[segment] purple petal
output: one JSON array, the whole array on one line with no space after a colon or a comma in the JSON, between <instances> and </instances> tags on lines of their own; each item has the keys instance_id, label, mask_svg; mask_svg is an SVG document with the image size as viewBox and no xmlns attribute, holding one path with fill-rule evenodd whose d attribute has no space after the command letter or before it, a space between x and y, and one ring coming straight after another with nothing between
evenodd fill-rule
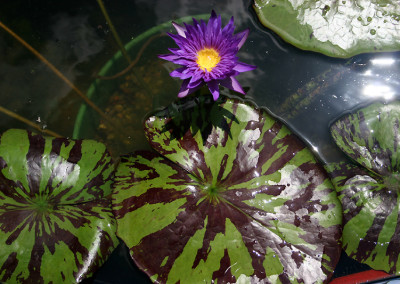
<instances>
[{"instance_id":1,"label":"purple petal","mask_svg":"<svg viewBox=\"0 0 400 284\"><path fill-rule=\"evenodd\" d=\"M219 85L217 81L215 80L208 82L207 85L209 89L212 94L214 101L216 101L219 97Z\"/></svg>"},{"instance_id":2,"label":"purple petal","mask_svg":"<svg viewBox=\"0 0 400 284\"><path fill-rule=\"evenodd\" d=\"M245 93L238 81L237 81L235 77L232 76L223 80L221 80L220 84L223 86L228 88L239 93L244 94L246 94Z\"/></svg>"},{"instance_id":3,"label":"purple petal","mask_svg":"<svg viewBox=\"0 0 400 284\"><path fill-rule=\"evenodd\" d=\"M186 28L185 28L174 22L172 22L172 24L180 36L184 37L185 38L186 38L185 31L186 33Z\"/></svg>"},{"instance_id":4,"label":"purple petal","mask_svg":"<svg viewBox=\"0 0 400 284\"><path fill-rule=\"evenodd\" d=\"M241 38L240 42L238 44L238 49L240 49L243 45L247 39L249 33L249 29L247 29L241 32L236 35L238 37L236 38Z\"/></svg>"},{"instance_id":5,"label":"purple petal","mask_svg":"<svg viewBox=\"0 0 400 284\"><path fill-rule=\"evenodd\" d=\"M193 22L193 25L194 27L199 26L199 22L196 20L198 19L192 18Z\"/></svg>"},{"instance_id":6,"label":"purple petal","mask_svg":"<svg viewBox=\"0 0 400 284\"><path fill-rule=\"evenodd\" d=\"M203 39L204 39L204 38L207 34L207 25L204 20L200 20L199 30Z\"/></svg>"},{"instance_id":7,"label":"purple petal","mask_svg":"<svg viewBox=\"0 0 400 284\"><path fill-rule=\"evenodd\" d=\"M207 25L207 32L206 36L211 36L212 38L214 34L219 32L221 29L221 15L217 16L214 10L213 9L211 16Z\"/></svg>"},{"instance_id":8,"label":"purple petal","mask_svg":"<svg viewBox=\"0 0 400 284\"><path fill-rule=\"evenodd\" d=\"M169 61L173 61L172 62L177 59L180 58L173 54L164 54L162 55L158 55L159 58L162 59Z\"/></svg>"},{"instance_id":9,"label":"purple petal","mask_svg":"<svg viewBox=\"0 0 400 284\"><path fill-rule=\"evenodd\" d=\"M192 61L184 58L179 58L175 60L174 59L173 63L184 66L187 66L192 64Z\"/></svg>"},{"instance_id":10,"label":"purple petal","mask_svg":"<svg viewBox=\"0 0 400 284\"><path fill-rule=\"evenodd\" d=\"M178 95L179 99L180 98L184 97L189 94L190 89L188 87L189 79L187 79L183 81L179 92Z\"/></svg>"},{"instance_id":11,"label":"purple petal","mask_svg":"<svg viewBox=\"0 0 400 284\"><path fill-rule=\"evenodd\" d=\"M173 70L170 74L171 77L177 77L183 80L192 77L192 73L187 71L189 70L185 67L181 67L183 68L180 68Z\"/></svg>"},{"instance_id":12,"label":"purple petal","mask_svg":"<svg viewBox=\"0 0 400 284\"><path fill-rule=\"evenodd\" d=\"M244 72L250 71L256 69L257 67L258 66L251 65L244 63L240 62L236 62L238 63L234 66L233 70L234 70L241 73Z\"/></svg>"},{"instance_id":13,"label":"purple petal","mask_svg":"<svg viewBox=\"0 0 400 284\"><path fill-rule=\"evenodd\" d=\"M202 76L199 75L198 72L194 72L196 73L192 74L192 78L191 78L189 83L188 84L188 88L195 88L199 86L199 85L203 83L203 79Z\"/></svg>"},{"instance_id":14,"label":"purple petal","mask_svg":"<svg viewBox=\"0 0 400 284\"><path fill-rule=\"evenodd\" d=\"M187 80L184 80L181 86L179 93L178 92L178 97L181 98L187 96L187 95L192 93L201 88L204 83L202 83L196 87L194 88L190 88L188 87L189 79L185 79Z\"/></svg>"},{"instance_id":15,"label":"purple petal","mask_svg":"<svg viewBox=\"0 0 400 284\"><path fill-rule=\"evenodd\" d=\"M175 34L167 33L175 42L178 46L179 48L183 49L187 43L186 38L183 37L179 35Z\"/></svg>"},{"instance_id":16,"label":"purple petal","mask_svg":"<svg viewBox=\"0 0 400 284\"><path fill-rule=\"evenodd\" d=\"M222 32L224 36L227 36L233 34L235 26L234 25L234 17L231 17L231 18L228 24L223 28Z\"/></svg>"}]
</instances>

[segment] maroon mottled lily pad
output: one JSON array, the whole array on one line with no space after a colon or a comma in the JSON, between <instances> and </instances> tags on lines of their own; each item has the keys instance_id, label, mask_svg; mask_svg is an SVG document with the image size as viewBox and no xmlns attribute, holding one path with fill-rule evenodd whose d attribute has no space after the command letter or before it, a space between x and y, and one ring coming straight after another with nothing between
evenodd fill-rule
<instances>
[{"instance_id":1,"label":"maroon mottled lily pad","mask_svg":"<svg viewBox=\"0 0 400 284\"><path fill-rule=\"evenodd\" d=\"M117 234L126 243L135 262L157 283L178 283L247 282L258 283L262 282L303 283L327 282L331 275L340 255L341 219L341 207L332 185L323 168L300 140L286 127L266 112L240 100L224 98L214 102L211 97L202 96L194 99L183 99L150 117L145 121L145 131L150 143L157 152L137 152L123 157L117 170L115 189L113 195L113 206L118 226Z\"/></svg>"},{"instance_id":2,"label":"maroon mottled lily pad","mask_svg":"<svg viewBox=\"0 0 400 284\"><path fill-rule=\"evenodd\" d=\"M89 140L72 140L61 138L49 138L23 130L12 129L3 133L0 137L0 280L9 283L71 283L78 282L90 275L102 264L118 243L115 233L116 229L110 206L111 202L108 197L111 193L111 187L114 169L111 157L103 144Z\"/></svg>"},{"instance_id":3,"label":"maroon mottled lily pad","mask_svg":"<svg viewBox=\"0 0 400 284\"><path fill-rule=\"evenodd\" d=\"M400 202L399 187L400 181L400 102L396 101L387 104L375 103L340 118L331 126L331 133L338 147L351 158L352 162L345 162L326 165L337 191L343 207L344 226L343 231L343 248L349 256L360 262L367 264L377 270L383 270L389 273L400 275L400 212L399 208Z\"/></svg>"}]
</instances>

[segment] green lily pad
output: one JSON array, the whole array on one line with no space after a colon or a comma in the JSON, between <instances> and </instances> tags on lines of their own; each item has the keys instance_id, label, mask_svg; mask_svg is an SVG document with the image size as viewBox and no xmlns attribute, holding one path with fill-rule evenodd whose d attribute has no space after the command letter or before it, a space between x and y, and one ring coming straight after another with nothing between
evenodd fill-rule
<instances>
[{"instance_id":1,"label":"green lily pad","mask_svg":"<svg viewBox=\"0 0 400 284\"><path fill-rule=\"evenodd\" d=\"M400 49L400 7L397 0L361 0L357 1L351 0L329 0L325 1L305 0L254 0L253 8L262 24L275 32L286 41L301 49L319 52L329 56L338 57L350 57L361 53L381 51L395 51Z\"/></svg>"},{"instance_id":2,"label":"green lily pad","mask_svg":"<svg viewBox=\"0 0 400 284\"><path fill-rule=\"evenodd\" d=\"M9 283L71 283L78 282L90 275L102 264L118 243L115 233L116 227L110 206L111 202L107 197L111 194L111 187L114 169L111 157L103 144L89 140L72 140L61 138L49 138L23 130L11 129L0 135L0 280Z\"/></svg>"},{"instance_id":3,"label":"green lily pad","mask_svg":"<svg viewBox=\"0 0 400 284\"><path fill-rule=\"evenodd\" d=\"M118 226L117 235L128 245L133 261L157 283L205 283L222 282L259 283L263 281L289 283L322 283L328 281L340 256L341 217L341 207L329 178L323 168L305 146L289 129L266 112L238 99L224 97L215 102L210 95L196 98L184 98L145 120L145 131L150 144L157 152L141 151L123 157L117 170L115 189L113 195L113 207Z\"/></svg>"},{"instance_id":4,"label":"green lily pad","mask_svg":"<svg viewBox=\"0 0 400 284\"><path fill-rule=\"evenodd\" d=\"M400 224L399 213L400 198L399 194L400 184L400 134L399 130L400 108L400 101L388 104L375 103L352 114L347 115L340 119L331 126L332 135L336 143L355 163L344 163L328 165L328 170L339 195L344 211L343 247L347 254L358 261L367 264L377 270L383 270L392 274L400 274L400 263L399 259L400 253Z\"/></svg>"}]
</instances>

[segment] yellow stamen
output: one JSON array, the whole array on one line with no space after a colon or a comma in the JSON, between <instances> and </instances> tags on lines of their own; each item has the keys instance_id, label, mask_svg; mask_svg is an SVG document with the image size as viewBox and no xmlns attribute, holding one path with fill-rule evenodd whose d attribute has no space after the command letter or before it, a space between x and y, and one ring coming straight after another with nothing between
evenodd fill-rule
<instances>
[{"instance_id":1,"label":"yellow stamen","mask_svg":"<svg viewBox=\"0 0 400 284\"><path fill-rule=\"evenodd\" d=\"M200 68L204 71L206 70L209 72L220 62L220 58L219 54L215 49L211 48L205 48L197 52L197 58L196 62Z\"/></svg>"}]
</instances>

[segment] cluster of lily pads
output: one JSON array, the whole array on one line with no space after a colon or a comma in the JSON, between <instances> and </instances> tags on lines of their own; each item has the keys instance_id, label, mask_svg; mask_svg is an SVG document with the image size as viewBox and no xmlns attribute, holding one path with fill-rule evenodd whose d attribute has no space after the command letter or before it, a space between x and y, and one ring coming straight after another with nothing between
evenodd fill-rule
<instances>
[{"instance_id":1,"label":"cluster of lily pads","mask_svg":"<svg viewBox=\"0 0 400 284\"><path fill-rule=\"evenodd\" d=\"M74 283L90 276L102 265L121 240L126 244L134 261L155 283L220 283L327 283L331 277L343 248L349 256L376 269L400 275L399 199L400 165L400 103L374 104L341 118L330 127L335 143L351 158L343 163L322 165L302 140L265 110L239 98L219 94L219 85L244 93L235 76L256 67L237 61L236 53L246 40L248 31L233 35L233 18L226 27L221 28L221 19L213 12L208 24L194 20L194 26L173 24L179 35L171 35L179 47L163 58L184 66L170 73L184 80L179 95L183 98L146 118L143 129L154 151L137 151L113 160L105 145L96 141L46 137L26 130L11 129L0 135L0 281L11 283ZM256 1L254 6L264 24L276 27L274 15L281 15L297 5L296 21L301 21L301 27L294 25L295 33L310 37L312 46L327 54L346 57L354 53L353 49L335 42L344 31L337 34L329 41L320 38L315 27L311 33L297 31L309 27L306 20L310 11L320 11L321 20L337 21L331 8L339 9L349 5L356 10L351 1L335 1L322 7L308 7L316 1ZM207 85L212 96L187 96L202 85ZM359 47L380 31L370 30L370 35L351 46L358 50L369 51ZM398 48L398 41L388 43L383 48ZM286 28L284 36L297 41ZM395 14L385 16L392 21Z\"/></svg>"},{"instance_id":2,"label":"cluster of lily pads","mask_svg":"<svg viewBox=\"0 0 400 284\"><path fill-rule=\"evenodd\" d=\"M118 243L118 237L127 245L136 264L156 283L207 281L238 282L247 281L326 283L332 275L343 247L349 256L372 267L394 274L398 273L399 240L398 203L399 131L400 103L375 104L340 119L332 125L332 134L338 146L356 162L327 165L331 178L302 141L285 126L266 111L238 98L220 97L216 102L209 96L181 99L146 119L145 133L154 151L138 151L121 157L120 163L114 163L105 146L97 141L46 137L24 130L10 129L0 136L0 280L8 283L77 282L91 275L101 266Z\"/></svg>"}]
</instances>

